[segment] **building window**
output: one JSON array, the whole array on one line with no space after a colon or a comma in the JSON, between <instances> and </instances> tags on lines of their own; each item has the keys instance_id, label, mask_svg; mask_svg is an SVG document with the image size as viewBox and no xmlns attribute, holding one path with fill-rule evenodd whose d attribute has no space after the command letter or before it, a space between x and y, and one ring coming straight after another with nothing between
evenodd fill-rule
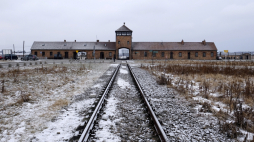
<instances>
[{"instance_id":1,"label":"building window","mask_svg":"<svg viewBox=\"0 0 254 142\"><path fill-rule=\"evenodd\" d=\"M65 47L67 44L64 44Z\"/></svg>"},{"instance_id":2,"label":"building window","mask_svg":"<svg viewBox=\"0 0 254 142\"><path fill-rule=\"evenodd\" d=\"M122 32L122 34L124 37L127 33L126 32Z\"/></svg>"},{"instance_id":3,"label":"building window","mask_svg":"<svg viewBox=\"0 0 254 142\"><path fill-rule=\"evenodd\" d=\"M206 57L206 52L203 52L203 57Z\"/></svg>"},{"instance_id":4,"label":"building window","mask_svg":"<svg viewBox=\"0 0 254 142\"><path fill-rule=\"evenodd\" d=\"M154 58L155 56L156 58L156 53L154 52L152 52Z\"/></svg>"},{"instance_id":5,"label":"building window","mask_svg":"<svg viewBox=\"0 0 254 142\"><path fill-rule=\"evenodd\" d=\"M118 41L118 44L120 44L120 41Z\"/></svg>"},{"instance_id":6,"label":"building window","mask_svg":"<svg viewBox=\"0 0 254 142\"><path fill-rule=\"evenodd\" d=\"M45 56L45 52L42 52L42 56Z\"/></svg>"},{"instance_id":7,"label":"building window","mask_svg":"<svg viewBox=\"0 0 254 142\"><path fill-rule=\"evenodd\" d=\"M34 53L37 57L37 52L35 52Z\"/></svg>"},{"instance_id":8,"label":"building window","mask_svg":"<svg viewBox=\"0 0 254 142\"><path fill-rule=\"evenodd\" d=\"M44 46L45 46L45 44L41 45Z\"/></svg>"},{"instance_id":9,"label":"building window","mask_svg":"<svg viewBox=\"0 0 254 142\"><path fill-rule=\"evenodd\" d=\"M195 57L198 57L198 52L195 52Z\"/></svg>"},{"instance_id":10,"label":"building window","mask_svg":"<svg viewBox=\"0 0 254 142\"><path fill-rule=\"evenodd\" d=\"M131 32L127 32L127 35L131 35Z\"/></svg>"},{"instance_id":11,"label":"building window","mask_svg":"<svg viewBox=\"0 0 254 142\"><path fill-rule=\"evenodd\" d=\"M144 52L144 57L147 57L147 52Z\"/></svg>"},{"instance_id":12,"label":"building window","mask_svg":"<svg viewBox=\"0 0 254 142\"><path fill-rule=\"evenodd\" d=\"M179 57L182 57L182 52L179 52Z\"/></svg>"},{"instance_id":13,"label":"building window","mask_svg":"<svg viewBox=\"0 0 254 142\"><path fill-rule=\"evenodd\" d=\"M50 52L50 56L53 56L53 52Z\"/></svg>"},{"instance_id":14,"label":"building window","mask_svg":"<svg viewBox=\"0 0 254 142\"><path fill-rule=\"evenodd\" d=\"M161 52L161 57L164 57L164 52Z\"/></svg>"},{"instance_id":15,"label":"building window","mask_svg":"<svg viewBox=\"0 0 254 142\"><path fill-rule=\"evenodd\" d=\"M127 44L129 44L129 41L127 41Z\"/></svg>"},{"instance_id":16,"label":"building window","mask_svg":"<svg viewBox=\"0 0 254 142\"><path fill-rule=\"evenodd\" d=\"M214 53L212 51L211 53L211 57L214 57Z\"/></svg>"},{"instance_id":17,"label":"building window","mask_svg":"<svg viewBox=\"0 0 254 142\"><path fill-rule=\"evenodd\" d=\"M112 56L112 52L109 52L109 56L111 57Z\"/></svg>"}]
</instances>

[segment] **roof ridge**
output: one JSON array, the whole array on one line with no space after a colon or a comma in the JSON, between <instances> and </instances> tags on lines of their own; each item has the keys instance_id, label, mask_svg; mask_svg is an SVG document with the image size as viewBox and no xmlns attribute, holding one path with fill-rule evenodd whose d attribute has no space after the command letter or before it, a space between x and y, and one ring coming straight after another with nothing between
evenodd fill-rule
<instances>
[{"instance_id":1,"label":"roof ridge","mask_svg":"<svg viewBox=\"0 0 254 142\"><path fill-rule=\"evenodd\" d=\"M131 32L133 31L129 28L124 24L125 25L123 25L119 28L115 31L131 31Z\"/></svg>"}]
</instances>

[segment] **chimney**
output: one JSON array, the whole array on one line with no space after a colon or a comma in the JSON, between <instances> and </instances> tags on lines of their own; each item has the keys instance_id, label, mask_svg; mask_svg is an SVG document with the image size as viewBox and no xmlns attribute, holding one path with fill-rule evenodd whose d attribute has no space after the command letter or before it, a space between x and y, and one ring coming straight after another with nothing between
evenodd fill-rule
<instances>
[{"instance_id":1,"label":"chimney","mask_svg":"<svg viewBox=\"0 0 254 142\"><path fill-rule=\"evenodd\" d=\"M181 44L184 45L184 42L182 38Z\"/></svg>"},{"instance_id":2,"label":"chimney","mask_svg":"<svg viewBox=\"0 0 254 142\"><path fill-rule=\"evenodd\" d=\"M110 40L107 41L110 42Z\"/></svg>"},{"instance_id":3,"label":"chimney","mask_svg":"<svg viewBox=\"0 0 254 142\"><path fill-rule=\"evenodd\" d=\"M66 42L66 40L63 41Z\"/></svg>"},{"instance_id":4,"label":"chimney","mask_svg":"<svg viewBox=\"0 0 254 142\"><path fill-rule=\"evenodd\" d=\"M76 43L76 40L75 41Z\"/></svg>"},{"instance_id":5,"label":"chimney","mask_svg":"<svg viewBox=\"0 0 254 142\"><path fill-rule=\"evenodd\" d=\"M99 42L99 40L96 41Z\"/></svg>"},{"instance_id":6,"label":"chimney","mask_svg":"<svg viewBox=\"0 0 254 142\"><path fill-rule=\"evenodd\" d=\"M203 45L206 45L206 41L204 39L202 42Z\"/></svg>"}]
</instances>

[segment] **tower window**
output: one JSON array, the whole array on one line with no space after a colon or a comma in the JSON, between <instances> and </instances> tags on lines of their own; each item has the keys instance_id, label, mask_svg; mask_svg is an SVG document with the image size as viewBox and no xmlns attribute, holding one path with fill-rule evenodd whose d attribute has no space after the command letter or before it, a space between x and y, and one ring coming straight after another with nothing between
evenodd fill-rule
<instances>
[{"instance_id":1,"label":"tower window","mask_svg":"<svg viewBox=\"0 0 254 142\"><path fill-rule=\"evenodd\" d=\"M131 35L131 32L127 32L127 35Z\"/></svg>"},{"instance_id":2,"label":"tower window","mask_svg":"<svg viewBox=\"0 0 254 142\"><path fill-rule=\"evenodd\" d=\"M203 57L206 57L206 52L203 52Z\"/></svg>"},{"instance_id":3,"label":"tower window","mask_svg":"<svg viewBox=\"0 0 254 142\"><path fill-rule=\"evenodd\" d=\"M182 52L179 52L179 57L182 57Z\"/></svg>"},{"instance_id":4,"label":"tower window","mask_svg":"<svg viewBox=\"0 0 254 142\"><path fill-rule=\"evenodd\" d=\"M129 41L127 41L127 44L129 44Z\"/></svg>"},{"instance_id":5,"label":"tower window","mask_svg":"<svg viewBox=\"0 0 254 142\"><path fill-rule=\"evenodd\" d=\"M118 41L118 44L120 44L120 41Z\"/></svg>"},{"instance_id":6,"label":"tower window","mask_svg":"<svg viewBox=\"0 0 254 142\"><path fill-rule=\"evenodd\" d=\"M122 32L122 35L126 35L126 32Z\"/></svg>"},{"instance_id":7,"label":"tower window","mask_svg":"<svg viewBox=\"0 0 254 142\"><path fill-rule=\"evenodd\" d=\"M211 57L214 57L214 53L212 51L211 53Z\"/></svg>"},{"instance_id":8,"label":"tower window","mask_svg":"<svg viewBox=\"0 0 254 142\"><path fill-rule=\"evenodd\" d=\"M117 35L121 35L121 32L117 32Z\"/></svg>"}]
</instances>

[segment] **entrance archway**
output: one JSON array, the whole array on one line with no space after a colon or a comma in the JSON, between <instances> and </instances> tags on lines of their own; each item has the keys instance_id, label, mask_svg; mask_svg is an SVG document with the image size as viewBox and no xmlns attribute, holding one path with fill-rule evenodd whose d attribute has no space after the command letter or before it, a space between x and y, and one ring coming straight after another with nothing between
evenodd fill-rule
<instances>
[{"instance_id":1,"label":"entrance archway","mask_svg":"<svg viewBox=\"0 0 254 142\"><path fill-rule=\"evenodd\" d=\"M129 60L129 49L127 48L119 48L118 51L118 59L125 60Z\"/></svg>"}]
</instances>

